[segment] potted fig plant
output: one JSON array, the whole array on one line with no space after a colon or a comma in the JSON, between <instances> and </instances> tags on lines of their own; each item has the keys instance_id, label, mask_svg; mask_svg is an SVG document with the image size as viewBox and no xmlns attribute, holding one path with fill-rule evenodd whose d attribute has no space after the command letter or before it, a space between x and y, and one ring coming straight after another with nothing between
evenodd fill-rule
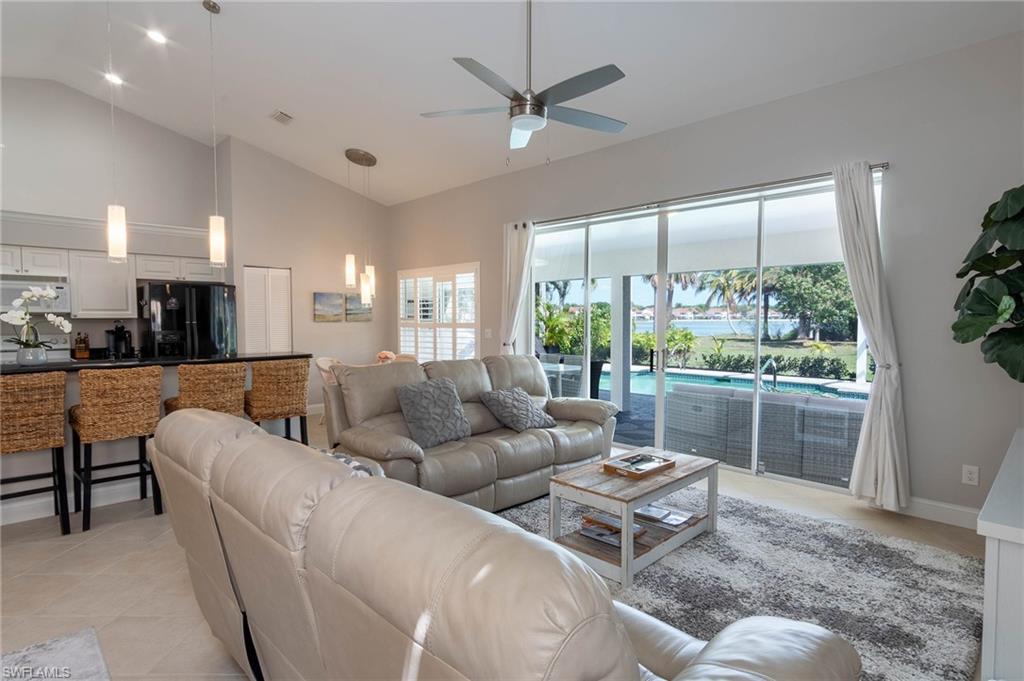
<instances>
[{"instance_id":1,"label":"potted fig plant","mask_svg":"<svg viewBox=\"0 0 1024 681\"><path fill-rule=\"evenodd\" d=\"M996 363L1016 381L1024 383L1024 185L1006 191L998 201L990 206L981 223L982 233L970 250L956 276L967 279L953 305L959 316L952 326L955 341L964 344L983 338L980 348L987 363Z\"/></svg>"},{"instance_id":2,"label":"potted fig plant","mask_svg":"<svg viewBox=\"0 0 1024 681\"><path fill-rule=\"evenodd\" d=\"M12 301L10 310L0 314L0 320L20 329L18 335L4 339L19 346L17 353L17 362L21 365L37 365L47 363L47 349L52 346L48 343L40 340L38 330L32 320L31 305L42 300L55 300L59 294L51 287L42 288L33 286L22 292L20 296ZM48 322L63 333L70 333L72 329L71 323L63 317L47 312L44 317Z\"/></svg>"}]
</instances>

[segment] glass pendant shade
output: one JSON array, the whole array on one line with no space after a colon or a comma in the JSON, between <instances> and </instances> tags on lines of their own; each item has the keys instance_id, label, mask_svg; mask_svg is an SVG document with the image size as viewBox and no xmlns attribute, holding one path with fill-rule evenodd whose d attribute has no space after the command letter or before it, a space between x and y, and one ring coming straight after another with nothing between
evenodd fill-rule
<instances>
[{"instance_id":1,"label":"glass pendant shade","mask_svg":"<svg viewBox=\"0 0 1024 681\"><path fill-rule=\"evenodd\" d=\"M372 295L369 275L365 272L360 274L360 282L361 304L364 306L368 306L372 304Z\"/></svg>"},{"instance_id":2,"label":"glass pendant shade","mask_svg":"<svg viewBox=\"0 0 1024 681\"><path fill-rule=\"evenodd\" d=\"M226 267L226 244L225 221L224 216L214 215L209 216L209 232L210 262L211 266L221 268Z\"/></svg>"},{"instance_id":3,"label":"glass pendant shade","mask_svg":"<svg viewBox=\"0 0 1024 681\"><path fill-rule=\"evenodd\" d=\"M345 286L348 288L355 288L357 284L356 259L354 254L347 254L345 257Z\"/></svg>"},{"instance_id":4,"label":"glass pendant shade","mask_svg":"<svg viewBox=\"0 0 1024 681\"><path fill-rule=\"evenodd\" d=\"M371 265L368 265L365 267L365 271L369 279L370 290L371 296L376 296L375 283L375 266Z\"/></svg>"},{"instance_id":5,"label":"glass pendant shade","mask_svg":"<svg viewBox=\"0 0 1024 681\"><path fill-rule=\"evenodd\" d=\"M112 204L107 206L107 234L108 260L112 262L123 263L127 261L127 236L126 211L124 206Z\"/></svg>"}]
</instances>

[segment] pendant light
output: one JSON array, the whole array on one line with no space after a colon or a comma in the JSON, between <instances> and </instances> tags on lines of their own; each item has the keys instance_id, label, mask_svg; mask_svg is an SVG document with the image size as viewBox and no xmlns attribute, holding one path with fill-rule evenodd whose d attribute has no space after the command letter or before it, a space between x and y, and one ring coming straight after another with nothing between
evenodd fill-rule
<instances>
[{"instance_id":1,"label":"pendant light","mask_svg":"<svg viewBox=\"0 0 1024 681\"><path fill-rule=\"evenodd\" d=\"M112 61L112 36L110 6L109 0L106 4L107 33L108 49L107 70L105 77L109 84L110 90L111 159L111 185L112 202L107 207L107 247L108 261L116 263L127 263L127 234L126 211L125 207L117 203L116 133L115 122L115 109L114 105L115 87L124 82L114 71Z\"/></svg>"},{"instance_id":2,"label":"pendant light","mask_svg":"<svg viewBox=\"0 0 1024 681\"><path fill-rule=\"evenodd\" d=\"M377 165L377 160L374 155L364 150L355 148L345 149L345 156L351 162L365 169L364 173L363 232L365 237L367 229L366 210L368 204L369 184L369 169ZM365 271L359 274L359 285L361 304L365 306L371 305L375 292L375 267L369 264L369 249L367 248ZM354 254L347 254L346 259L346 284L351 286L355 285L355 258Z\"/></svg>"},{"instance_id":3,"label":"pendant light","mask_svg":"<svg viewBox=\"0 0 1024 681\"><path fill-rule=\"evenodd\" d=\"M203 6L209 13L210 63L211 119L213 154L214 213L209 216L209 258L211 267L223 268L227 266L226 251L226 227L224 217L219 214L219 196L217 150L215 73L214 66L214 30L213 17L221 12L221 6L213 0L203 0Z\"/></svg>"}]
</instances>

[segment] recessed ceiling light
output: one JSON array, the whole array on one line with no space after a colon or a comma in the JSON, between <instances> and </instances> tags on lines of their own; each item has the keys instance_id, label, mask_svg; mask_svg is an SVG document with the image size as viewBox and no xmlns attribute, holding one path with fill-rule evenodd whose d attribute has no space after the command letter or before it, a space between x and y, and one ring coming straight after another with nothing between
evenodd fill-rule
<instances>
[{"instance_id":1,"label":"recessed ceiling light","mask_svg":"<svg viewBox=\"0 0 1024 681\"><path fill-rule=\"evenodd\" d=\"M120 76L115 73L111 72L106 72L104 76L106 80L115 85L122 85L124 81Z\"/></svg>"},{"instance_id":2,"label":"recessed ceiling light","mask_svg":"<svg viewBox=\"0 0 1024 681\"><path fill-rule=\"evenodd\" d=\"M151 29L147 31L147 35L149 39L158 44L162 45L167 43L167 37L160 31Z\"/></svg>"}]
</instances>

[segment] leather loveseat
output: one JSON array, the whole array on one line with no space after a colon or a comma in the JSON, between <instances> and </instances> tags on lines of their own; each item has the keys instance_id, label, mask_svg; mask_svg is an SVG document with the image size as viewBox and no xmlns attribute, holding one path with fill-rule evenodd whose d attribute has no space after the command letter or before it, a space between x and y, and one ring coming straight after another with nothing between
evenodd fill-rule
<instances>
[{"instance_id":1,"label":"leather loveseat","mask_svg":"<svg viewBox=\"0 0 1024 681\"><path fill-rule=\"evenodd\" d=\"M548 380L538 360L530 356L494 356L478 360L433 361L422 365L406 362L361 367L338 365L333 367L338 385L324 387L329 441L344 451L378 461L388 476L490 511L503 509L547 494L550 476L572 467L609 456L618 408L608 401L574 398L550 398ZM412 441L395 392L400 385L447 377L455 383L473 434L468 438L424 449ZM520 386L557 421L555 428L526 430L520 433L503 427L480 401L481 392Z\"/></svg>"},{"instance_id":2,"label":"leather loveseat","mask_svg":"<svg viewBox=\"0 0 1024 681\"><path fill-rule=\"evenodd\" d=\"M383 477L358 477L353 468L311 448L266 433L235 417L187 408L164 418L148 447L179 544L183 545L196 596L213 632L251 679L286 680L430 679L464 681L471 679L652 681L857 679L860 669L859 655L843 639L816 625L771 617L753 617L731 624L707 643L611 599L607 586L588 566L558 545L524 531L494 515Z\"/></svg>"}]
</instances>

